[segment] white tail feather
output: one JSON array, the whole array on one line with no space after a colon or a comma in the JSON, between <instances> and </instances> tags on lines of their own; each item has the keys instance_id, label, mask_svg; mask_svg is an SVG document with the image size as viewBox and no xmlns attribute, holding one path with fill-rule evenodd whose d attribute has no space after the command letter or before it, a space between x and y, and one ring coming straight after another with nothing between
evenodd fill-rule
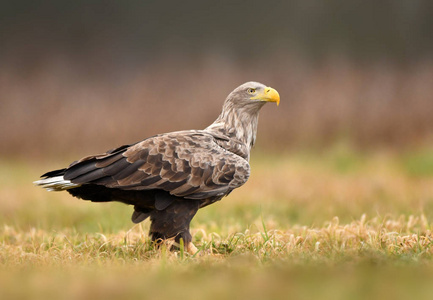
<instances>
[{"instance_id":1,"label":"white tail feather","mask_svg":"<svg viewBox=\"0 0 433 300\"><path fill-rule=\"evenodd\" d=\"M36 181L32 182L36 185L41 186L49 191L61 191L70 189L81 185L73 183L69 180L65 180L62 176L57 176L55 177L51 177L43 179Z\"/></svg>"}]
</instances>

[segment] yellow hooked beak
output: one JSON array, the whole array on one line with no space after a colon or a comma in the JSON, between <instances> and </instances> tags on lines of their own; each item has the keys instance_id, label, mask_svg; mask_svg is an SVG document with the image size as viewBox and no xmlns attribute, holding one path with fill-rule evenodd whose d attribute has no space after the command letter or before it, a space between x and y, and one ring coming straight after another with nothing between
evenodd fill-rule
<instances>
[{"instance_id":1,"label":"yellow hooked beak","mask_svg":"<svg viewBox=\"0 0 433 300\"><path fill-rule=\"evenodd\" d=\"M269 102L275 102L277 105L278 106L280 101L280 97L278 92L274 89L270 87L266 87L263 92L255 96L250 98L252 100L259 100Z\"/></svg>"}]
</instances>

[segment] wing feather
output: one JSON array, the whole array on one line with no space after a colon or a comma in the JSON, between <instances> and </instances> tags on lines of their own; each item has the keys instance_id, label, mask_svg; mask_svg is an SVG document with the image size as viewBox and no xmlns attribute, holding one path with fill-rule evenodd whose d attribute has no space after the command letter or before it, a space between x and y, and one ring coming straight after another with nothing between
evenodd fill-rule
<instances>
[{"instance_id":1,"label":"wing feather","mask_svg":"<svg viewBox=\"0 0 433 300\"><path fill-rule=\"evenodd\" d=\"M103 168L114 163L119 160L123 158L123 157L122 153L118 153L114 155L111 155L102 159L98 159L98 160L96 163L96 167L99 168Z\"/></svg>"},{"instance_id":2,"label":"wing feather","mask_svg":"<svg viewBox=\"0 0 433 300\"><path fill-rule=\"evenodd\" d=\"M90 172L93 172L95 169L95 162L86 160L67 169L67 171L64 177L65 180L69 180L74 179Z\"/></svg>"},{"instance_id":3,"label":"wing feather","mask_svg":"<svg viewBox=\"0 0 433 300\"><path fill-rule=\"evenodd\" d=\"M145 190L158 189L166 191L175 196L193 199L205 199L213 197L221 197L245 183L249 176L249 163L243 158L226 150L218 145L211 134L201 131L183 131L155 136L138 143L128 146L123 146L103 154L84 158L70 166L65 172L65 178L74 183L103 185L107 187L129 190Z\"/></svg>"},{"instance_id":4,"label":"wing feather","mask_svg":"<svg viewBox=\"0 0 433 300\"><path fill-rule=\"evenodd\" d=\"M111 176L116 180L118 181L122 179L127 178L129 179L129 176L134 175L134 174L137 170L140 167L146 163L147 162L142 160L138 160L131 163L128 162L128 165L118 172Z\"/></svg>"},{"instance_id":5,"label":"wing feather","mask_svg":"<svg viewBox=\"0 0 433 300\"><path fill-rule=\"evenodd\" d=\"M106 175L103 169L94 169L93 171L85 173L74 178L74 182L79 183L84 183L97 180L107 176Z\"/></svg>"}]
</instances>

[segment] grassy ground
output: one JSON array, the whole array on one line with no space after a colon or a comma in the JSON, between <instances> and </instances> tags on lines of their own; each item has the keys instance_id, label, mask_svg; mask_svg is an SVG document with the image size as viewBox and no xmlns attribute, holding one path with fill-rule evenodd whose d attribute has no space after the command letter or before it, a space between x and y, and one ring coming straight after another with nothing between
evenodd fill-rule
<instances>
[{"instance_id":1,"label":"grassy ground","mask_svg":"<svg viewBox=\"0 0 433 300\"><path fill-rule=\"evenodd\" d=\"M0 161L0 299L20 298L91 299L102 297L110 299L123 298L183 298L204 299L239 298L260 299L296 298L301 299L429 298L433 292L433 180L433 152L428 150L402 154L383 152L361 154L342 145L322 153L292 153L285 155L270 155L256 151L253 155L251 179L246 185L218 203L201 210L192 222L193 240L201 251L195 258L185 253L153 248L147 237L148 223L133 226L129 219L133 208L120 204L96 204L77 200L64 193L49 193L30 184L43 172L61 166L67 162L40 162L36 164L4 159Z\"/></svg>"}]
</instances>

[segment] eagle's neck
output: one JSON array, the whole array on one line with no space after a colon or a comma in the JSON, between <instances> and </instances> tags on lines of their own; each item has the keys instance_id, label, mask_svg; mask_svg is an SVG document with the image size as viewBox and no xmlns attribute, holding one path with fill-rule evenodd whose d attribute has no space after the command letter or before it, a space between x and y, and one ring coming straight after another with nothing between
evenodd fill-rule
<instances>
[{"instance_id":1,"label":"eagle's neck","mask_svg":"<svg viewBox=\"0 0 433 300\"><path fill-rule=\"evenodd\" d=\"M226 149L239 155L248 160L250 155L250 151L255 142L258 124L259 110L261 108L247 106L239 107L234 107L234 105L224 105L222 112L215 122L206 128L205 130L215 135L220 135L228 138L228 142L221 142L220 145Z\"/></svg>"}]
</instances>

